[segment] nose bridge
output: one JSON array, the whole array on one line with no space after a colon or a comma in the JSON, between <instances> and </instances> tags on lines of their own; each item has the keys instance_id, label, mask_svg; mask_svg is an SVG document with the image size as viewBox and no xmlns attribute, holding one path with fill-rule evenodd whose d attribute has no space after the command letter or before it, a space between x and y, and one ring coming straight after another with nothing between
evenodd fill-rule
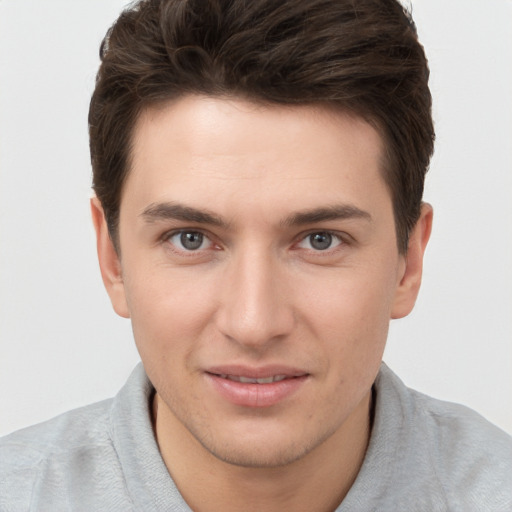
<instances>
[{"instance_id":1,"label":"nose bridge","mask_svg":"<svg viewBox=\"0 0 512 512\"><path fill-rule=\"evenodd\" d=\"M268 248L252 244L232 257L226 279L219 318L219 327L223 334L244 345L260 346L285 335L293 328L293 314L291 306L281 279L282 274L279 261Z\"/></svg>"}]
</instances>

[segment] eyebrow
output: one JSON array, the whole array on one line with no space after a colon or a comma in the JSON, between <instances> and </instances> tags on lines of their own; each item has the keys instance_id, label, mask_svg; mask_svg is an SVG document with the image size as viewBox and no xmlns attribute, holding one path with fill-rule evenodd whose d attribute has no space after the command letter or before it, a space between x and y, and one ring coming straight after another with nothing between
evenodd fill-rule
<instances>
[{"instance_id":1,"label":"eyebrow","mask_svg":"<svg viewBox=\"0 0 512 512\"><path fill-rule=\"evenodd\" d=\"M370 222L373 220L370 213L352 205L343 204L317 208L301 212L297 212L291 215L284 220L283 224L289 226L297 226L316 223L333 220L356 219L362 219Z\"/></svg>"},{"instance_id":2,"label":"eyebrow","mask_svg":"<svg viewBox=\"0 0 512 512\"><path fill-rule=\"evenodd\" d=\"M145 208L141 215L147 222L154 222L158 220L178 220L203 224L207 224L225 228L229 225L222 218L207 210L202 210L180 204L178 203L166 202L164 203L154 203Z\"/></svg>"},{"instance_id":3,"label":"eyebrow","mask_svg":"<svg viewBox=\"0 0 512 512\"><path fill-rule=\"evenodd\" d=\"M154 222L160 220L178 220L195 223L212 225L217 227L228 228L230 224L211 211L195 208L172 202L166 202L162 203L151 203L140 215L148 222ZM285 226L297 226L316 223L333 220L354 219L363 219L371 222L372 218L369 213L352 205L341 204L343 205L335 205L296 212L284 219L281 224Z\"/></svg>"}]
</instances>

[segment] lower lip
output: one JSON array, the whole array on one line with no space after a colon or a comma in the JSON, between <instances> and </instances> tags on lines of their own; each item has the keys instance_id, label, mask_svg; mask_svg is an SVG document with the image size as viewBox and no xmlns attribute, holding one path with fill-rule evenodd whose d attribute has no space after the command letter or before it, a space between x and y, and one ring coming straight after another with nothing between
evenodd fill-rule
<instances>
[{"instance_id":1,"label":"lower lip","mask_svg":"<svg viewBox=\"0 0 512 512\"><path fill-rule=\"evenodd\" d=\"M243 383L227 379L214 374L207 373L206 375L214 388L219 394L230 402L235 405L256 408L268 407L277 404L295 393L304 383L307 379L307 375L285 379L281 381L266 384L248 383Z\"/></svg>"}]
</instances>

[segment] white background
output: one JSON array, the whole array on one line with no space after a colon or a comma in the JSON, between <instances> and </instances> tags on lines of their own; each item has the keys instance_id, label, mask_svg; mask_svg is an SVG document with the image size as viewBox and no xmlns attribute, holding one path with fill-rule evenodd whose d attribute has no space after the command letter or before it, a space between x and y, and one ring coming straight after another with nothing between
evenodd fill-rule
<instances>
[{"instance_id":1,"label":"white background","mask_svg":"<svg viewBox=\"0 0 512 512\"><path fill-rule=\"evenodd\" d=\"M90 174L86 118L97 66L99 42L125 3L121 0L0 0L0 434L52 417L62 411L116 394L138 359L128 321L116 317L104 292L97 266L93 233L89 218ZM393 322L385 360L409 385L436 397L467 404L512 434L512 2L508 0L414 0L414 16L430 61L437 137L436 152L427 181L425 198L435 206L435 226L427 256L423 288L414 313L408 319Z\"/></svg>"}]
</instances>

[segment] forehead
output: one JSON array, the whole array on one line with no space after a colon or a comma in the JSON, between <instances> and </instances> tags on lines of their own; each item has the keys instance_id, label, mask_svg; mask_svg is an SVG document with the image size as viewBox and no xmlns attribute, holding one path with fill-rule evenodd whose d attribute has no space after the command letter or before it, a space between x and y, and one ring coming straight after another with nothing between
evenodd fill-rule
<instances>
[{"instance_id":1,"label":"forehead","mask_svg":"<svg viewBox=\"0 0 512 512\"><path fill-rule=\"evenodd\" d=\"M183 150L199 151L203 149L216 154L226 149L234 155L263 148L267 151L276 148L276 142L285 150L295 143L299 145L306 138L320 150L334 142L361 145L362 140L357 141L360 135L364 135L366 150L372 149L372 155L378 151L377 159L382 155L382 141L380 136L370 123L355 114L338 108L320 104L289 105L260 103L232 97L217 97L194 95L189 95L173 101L166 102L144 109L139 116L134 129L134 145L140 150L150 139L156 146L167 136L166 142L185 143ZM165 125L165 133L161 130Z\"/></svg>"},{"instance_id":2,"label":"forehead","mask_svg":"<svg viewBox=\"0 0 512 512\"><path fill-rule=\"evenodd\" d=\"M218 197L224 197L224 207L235 194L248 205L256 201L265 202L267 206L282 205L293 198L300 198L304 207L316 207L320 200L353 202L355 195L361 200L370 189L379 188L379 193L389 198L382 176L383 147L380 135L369 123L356 116L315 105L288 106L276 105L263 105L238 99L189 96L179 100L147 109L141 114L135 127L132 148L131 168L125 187L129 195L136 190L141 209L156 200L214 201Z\"/></svg>"}]
</instances>

